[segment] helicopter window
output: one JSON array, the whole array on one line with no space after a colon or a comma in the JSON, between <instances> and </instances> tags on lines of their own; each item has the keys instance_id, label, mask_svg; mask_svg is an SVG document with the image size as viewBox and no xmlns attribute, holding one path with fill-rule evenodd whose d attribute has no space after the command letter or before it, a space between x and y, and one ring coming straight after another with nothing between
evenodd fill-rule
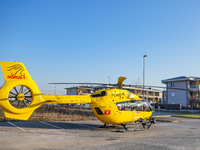
<instances>
[{"instance_id":1,"label":"helicopter window","mask_svg":"<svg viewBox=\"0 0 200 150\"><path fill-rule=\"evenodd\" d=\"M103 115L103 113L100 108L96 107L95 108L95 109L98 115Z\"/></svg>"},{"instance_id":2,"label":"helicopter window","mask_svg":"<svg viewBox=\"0 0 200 150\"><path fill-rule=\"evenodd\" d=\"M151 105L145 100L137 100L139 101L135 100L130 101L122 102L116 104L119 110L132 111L151 111L152 109Z\"/></svg>"},{"instance_id":3,"label":"helicopter window","mask_svg":"<svg viewBox=\"0 0 200 150\"><path fill-rule=\"evenodd\" d=\"M124 110L124 107L125 103L123 102L119 103L117 103L117 106L119 110Z\"/></svg>"},{"instance_id":4,"label":"helicopter window","mask_svg":"<svg viewBox=\"0 0 200 150\"><path fill-rule=\"evenodd\" d=\"M145 100L143 100L143 103L148 107L147 110L148 111L154 110L153 109L153 108L150 104L150 103Z\"/></svg>"},{"instance_id":5,"label":"helicopter window","mask_svg":"<svg viewBox=\"0 0 200 150\"><path fill-rule=\"evenodd\" d=\"M125 110L130 111L132 110L130 103L131 102L126 102L125 105Z\"/></svg>"},{"instance_id":6,"label":"helicopter window","mask_svg":"<svg viewBox=\"0 0 200 150\"><path fill-rule=\"evenodd\" d=\"M117 103L117 106L120 111L121 110L131 111L131 106L129 101L125 101L127 102L123 102Z\"/></svg>"},{"instance_id":7,"label":"helicopter window","mask_svg":"<svg viewBox=\"0 0 200 150\"><path fill-rule=\"evenodd\" d=\"M150 111L151 110L150 106L147 101L143 100L143 110L146 111Z\"/></svg>"},{"instance_id":8,"label":"helicopter window","mask_svg":"<svg viewBox=\"0 0 200 150\"><path fill-rule=\"evenodd\" d=\"M134 108L133 110L140 111L144 110L143 109L143 105L142 101L135 101L135 100L130 102L133 104Z\"/></svg>"},{"instance_id":9,"label":"helicopter window","mask_svg":"<svg viewBox=\"0 0 200 150\"><path fill-rule=\"evenodd\" d=\"M105 91L103 91L99 94L90 95L93 97L100 97L108 95L107 94L107 92Z\"/></svg>"}]
</instances>

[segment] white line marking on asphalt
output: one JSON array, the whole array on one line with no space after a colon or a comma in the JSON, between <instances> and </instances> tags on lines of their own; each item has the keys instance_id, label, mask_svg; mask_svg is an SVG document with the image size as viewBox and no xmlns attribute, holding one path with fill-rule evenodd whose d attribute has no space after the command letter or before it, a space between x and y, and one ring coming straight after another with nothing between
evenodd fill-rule
<instances>
[{"instance_id":1,"label":"white line marking on asphalt","mask_svg":"<svg viewBox=\"0 0 200 150\"><path fill-rule=\"evenodd\" d=\"M16 127L21 130L25 132L27 131L25 130L20 127L19 127L16 125L10 122L7 122L10 124L15 127Z\"/></svg>"},{"instance_id":2,"label":"white line marking on asphalt","mask_svg":"<svg viewBox=\"0 0 200 150\"><path fill-rule=\"evenodd\" d=\"M65 129L60 127L44 122L40 121L40 122L49 126L51 126L58 129Z\"/></svg>"}]
</instances>

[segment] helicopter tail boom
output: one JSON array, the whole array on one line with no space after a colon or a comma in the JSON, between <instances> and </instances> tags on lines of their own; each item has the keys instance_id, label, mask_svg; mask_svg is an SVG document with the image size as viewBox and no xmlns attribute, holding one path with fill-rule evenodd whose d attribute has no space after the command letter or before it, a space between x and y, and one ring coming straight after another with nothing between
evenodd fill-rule
<instances>
[{"instance_id":1,"label":"helicopter tail boom","mask_svg":"<svg viewBox=\"0 0 200 150\"><path fill-rule=\"evenodd\" d=\"M75 103L91 103L91 100L90 95L42 95L38 87L26 69L23 63L15 62L0 62L0 64L5 81L5 84L1 87L0 88L0 105L4 110L5 117L14 119L27 120L31 115L34 111L36 109L42 105L45 104L54 104Z\"/></svg>"},{"instance_id":2,"label":"helicopter tail boom","mask_svg":"<svg viewBox=\"0 0 200 150\"><path fill-rule=\"evenodd\" d=\"M68 104L74 103L72 104L87 103L91 103L91 96L89 95L42 95L46 102L50 102L51 104L55 103L56 104L63 104L70 103Z\"/></svg>"}]
</instances>

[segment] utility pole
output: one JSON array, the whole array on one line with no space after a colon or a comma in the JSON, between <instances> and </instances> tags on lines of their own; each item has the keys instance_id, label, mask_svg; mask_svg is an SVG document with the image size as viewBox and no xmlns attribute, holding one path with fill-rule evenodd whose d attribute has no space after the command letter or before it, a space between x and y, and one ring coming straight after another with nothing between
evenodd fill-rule
<instances>
[{"instance_id":1,"label":"utility pole","mask_svg":"<svg viewBox=\"0 0 200 150\"><path fill-rule=\"evenodd\" d=\"M143 55L143 100L144 98L144 93L145 79L145 57L147 57L147 55Z\"/></svg>"},{"instance_id":2,"label":"utility pole","mask_svg":"<svg viewBox=\"0 0 200 150\"><path fill-rule=\"evenodd\" d=\"M110 76L108 76L109 80L109 85L110 83Z\"/></svg>"},{"instance_id":3,"label":"utility pole","mask_svg":"<svg viewBox=\"0 0 200 150\"><path fill-rule=\"evenodd\" d=\"M55 89L54 93L56 96L56 87L57 85L55 83Z\"/></svg>"}]
</instances>

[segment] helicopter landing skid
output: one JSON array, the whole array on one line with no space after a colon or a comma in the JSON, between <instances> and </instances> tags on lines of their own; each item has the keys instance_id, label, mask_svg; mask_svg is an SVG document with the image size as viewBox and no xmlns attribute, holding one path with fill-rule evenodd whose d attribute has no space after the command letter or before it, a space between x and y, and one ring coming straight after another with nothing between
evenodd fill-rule
<instances>
[{"instance_id":1,"label":"helicopter landing skid","mask_svg":"<svg viewBox=\"0 0 200 150\"><path fill-rule=\"evenodd\" d=\"M121 129L119 129L118 132L122 132L135 131L143 131L147 129L142 128L125 128L127 129L123 128Z\"/></svg>"},{"instance_id":2,"label":"helicopter landing skid","mask_svg":"<svg viewBox=\"0 0 200 150\"><path fill-rule=\"evenodd\" d=\"M144 121L143 121L141 117L142 126L144 129L148 129L152 126L151 125L156 123L156 120L154 118L150 117L150 118Z\"/></svg>"},{"instance_id":3,"label":"helicopter landing skid","mask_svg":"<svg viewBox=\"0 0 200 150\"><path fill-rule=\"evenodd\" d=\"M126 126L127 124L125 123L117 125L107 125L106 123L102 126L98 127L101 128L115 128L120 126L120 125L124 127L118 130L119 132L134 131L142 131L146 130L150 128L152 124L155 124L156 120L154 118L150 117L150 118L144 121L141 117L140 120L141 121L137 121L135 122L139 122L141 123L138 128L127 128Z\"/></svg>"},{"instance_id":4,"label":"helicopter landing skid","mask_svg":"<svg viewBox=\"0 0 200 150\"><path fill-rule=\"evenodd\" d=\"M108 125L105 123L104 125L99 127L100 128L114 128L119 126L117 125Z\"/></svg>"},{"instance_id":5,"label":"helicopter landing skid","mask_svg":"<svg viewBox=\"0 0 200 150\"><path fill-rule=\"evenodd\" d=\"M151 125L156 123L156 120L155 119L150 117L150 118L144 121L141 117L139 122L141 122L140 126L137 128L128 128L127 129L126 124L121 124L123 127L124 128L118 131L124 132L129 131L143 131L148 129L152 126Z\"/></svg>"},{"instance_id":6,"label":"helicopter landing skid","mask_svg":"<svg viewBox=\"0 0 200 150\"><path fill-rule=\"evenodd\" d=\"M104 125L99 127L100 128L106 128L106 122Z\"/></svg>"}]
</instances>

